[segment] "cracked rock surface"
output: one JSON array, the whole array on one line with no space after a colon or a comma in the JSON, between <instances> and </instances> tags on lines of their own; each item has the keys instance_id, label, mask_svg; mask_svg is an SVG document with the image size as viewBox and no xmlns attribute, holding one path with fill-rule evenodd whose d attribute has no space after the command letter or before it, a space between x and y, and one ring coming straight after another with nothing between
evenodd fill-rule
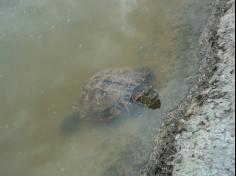
<instances>
[{"instance_id":1,"label":"cracked rock surface","mask_svg":"<svg viewBox=\"0 0 236 176\"><path fill-rule=\"evenodd\" d=\"M216 54L215 58L217 58L216 70L209 80L207 88L204 89L199 92L202 97L207 96L201 106L197 105L189 110L190 115L189 120L185 121L186 131L176 136L177 150L178 150L174 164L173 175L180 176L190 175L199 176L231 176L235 175L234 169L235 159L235 49L235 1L224 1L227 3L227 7L224 13L220 18L216 35Z\"/></svg>"},{"instance_id":2,"label":"cracked rock surface","mask_svg":"<svg viewBox=\"0 0 236 176\"><path fill-rule=\"evenodd\" d=\"M168 176L172 175L177 176L235 176L235 0L216 0L213 9L212 15L209 20L208 25L202 35L200 41L202 49L201 55L202 57L199 81L191 90L188 97L179 106L175 111L169 114L163 127L156 139L156 143L154 151L147 166L147 176Z\"/></svg>"}]
</instances>

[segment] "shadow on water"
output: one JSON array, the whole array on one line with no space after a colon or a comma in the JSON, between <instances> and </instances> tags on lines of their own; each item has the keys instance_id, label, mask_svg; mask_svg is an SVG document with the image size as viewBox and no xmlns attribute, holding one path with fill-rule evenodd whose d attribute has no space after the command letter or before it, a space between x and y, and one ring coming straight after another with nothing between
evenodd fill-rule
<instances>
[{"instance_id":1,"label":"shadow on water","mask_svg":"<svg viewBox=\"0 0 236 176\"><path fill-rule=\"evenodd\" d=\"M111 119L106 119L107 117L112 116L114 115L112 114L104 114L103 112L104 119L100 120L96 120L96 112L89 114L86 115L90 116L94 116L87 119L89 119L90 120L85 119L88 118L86 116L82 116L79 111L74 112L64 118L63 122L60 124L59 131L60 134L68 136L72 135L77 132L80 131L81 128L86 129L95 128L99 129L103 129L107 127L112 128L120 124L120 126L123 119L121 118L134 118L142 114L143 112L148 111L153 111L161 108L161 102L158 95L154 101L155 101L153 105L149 108L141 105L129 103L128 108L128 112L123 112L119 115L115 116Z\"/></svg>"},{"instance_id":2,"label":"shadow on water","mask_svg":"<svg viewBox=\"0 0 236 176\"><path fill-rule=\"evenodd\" d=\"M62 123L59 128L60 133L63 135L71 135L78 130L80 125L85 126L81 123L84 123L83 120L80 119L79 114L80 113L74 113L72 114L67 117L65 117L65 119Z\"/></svg>"},{"instance_id":3,"label":"shadow on water","mask_svg":"<svg viewBox=\"0 0 236 176\"><path fill-rule=\"evenodd\" d=\"M118 120L117 119L98 121L94 120L90 120L82 119L80 118L80 114L77 112L75 112L66 117L60 125L59 129L59 133L62 135L68 136L72 135L76 133L79 133L85 129L89 129L93 128L98 129L103 129L107 126L111 126L117 124L118 122Z\"/></svg>"}]
</instances>

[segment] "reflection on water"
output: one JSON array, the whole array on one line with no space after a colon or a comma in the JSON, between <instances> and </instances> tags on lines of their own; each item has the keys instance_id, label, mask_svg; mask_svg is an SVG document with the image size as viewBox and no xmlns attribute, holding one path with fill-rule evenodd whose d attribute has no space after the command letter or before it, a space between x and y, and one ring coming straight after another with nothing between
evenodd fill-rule
<instances>
[{"instance_id":1,"label":"reflection on water","mask_svg":"<svg viewBox=\"0 0 236 176\"><path fill-rule=\"evenodd\" d=\"M175 0L171 1L155 0L102 0L98 3L92 0L69 0L65 1L47 0L10 0L0 0L0 7L0 160L0 175L9 176L15 175L24 176L60 175L73 176L138 176L152 149L153 136L157 131L166 113L177 105L186 94L192 80L191 76L197 71L197 40L207 14L207 3L211 0ZM148 110L134 117L118 119L111 123L83 125L73 136L63 136L58 131L58 127L65 117L72 112L74 103L78 97L83 86L91 75L104 68L119 67L147 66L153 69L156 76L155 87L159 90L162 102L162 109L154 111Z\"/></svg>"}]
</instances>

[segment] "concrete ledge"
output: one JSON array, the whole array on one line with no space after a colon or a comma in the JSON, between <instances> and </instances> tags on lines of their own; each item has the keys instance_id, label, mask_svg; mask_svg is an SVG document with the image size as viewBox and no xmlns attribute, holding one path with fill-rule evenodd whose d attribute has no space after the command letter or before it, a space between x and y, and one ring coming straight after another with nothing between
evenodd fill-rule
<instances>
[{"instance_id":1,"label":"concrete ledge","mask_svg":"<svg viewBox=\"0 0 236 176\"><path fill-rule=\"evenodd\" d=\"M146 168L144 174L148 176L167 176L171 175L182 176L223 176L231 176L235 175L234 167L235 161L235 69L235 0L216 0L214 3L212 13L207 26L203 32L200 39L201 51L201 67L199 71L199 81L192 89L189 94L176 110L168 114L167 118L155 141L155 147Z\"/></svg>"}]
</instances>

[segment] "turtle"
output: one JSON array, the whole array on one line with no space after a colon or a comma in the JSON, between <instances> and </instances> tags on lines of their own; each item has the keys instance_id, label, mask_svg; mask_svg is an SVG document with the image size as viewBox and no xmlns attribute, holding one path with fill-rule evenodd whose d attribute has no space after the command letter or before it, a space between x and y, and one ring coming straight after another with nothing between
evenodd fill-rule
<instances>
[{"instance_id":1,"label":"turtle","mask_svg":"<svg viewBox=\"0 0 236 176\"><path fill-rule=\"evenodd\" d=\"M85 85L81 92L80 96L77 102L76 110L64 120L62 124L60 129L63 131L68 132L74 131L77 127L80 121L109 121L115 118L120 117L125 113L131 115L135 112L137 108L148 108L153 110L157 109L161 107L161 102L158 93L151 84L153 80L154 76L153 71L148 68L131 68L127 67L125 68L113 68L107 69L100 71L92 76Z\"/></svg>"}]
</instances>

